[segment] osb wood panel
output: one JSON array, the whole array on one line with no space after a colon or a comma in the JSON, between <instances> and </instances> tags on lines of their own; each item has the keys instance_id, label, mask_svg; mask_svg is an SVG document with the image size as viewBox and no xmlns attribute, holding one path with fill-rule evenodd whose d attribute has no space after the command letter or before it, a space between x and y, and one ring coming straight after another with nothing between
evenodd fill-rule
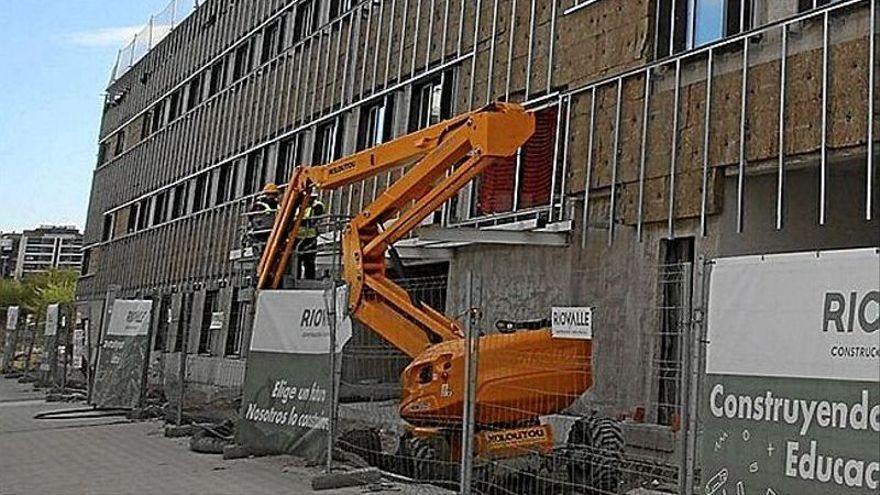
<instances>
[{"instance_id":1,"label":"osb wood panel","mask_svg":"<svg viewBox=\"0 0 880 495\"><path fill-rule=\"evenodd\" d=\"M831 148L859 146L865 143L867 118L865 101L867 93L866 68L858 63L866 54L866 39L858 39L834 46L829 59L829 74L834 74L835 80L829 88L828 141ZM787 63L786 154L790 156L816 151L821 143L821 49L790 55ZM675 216L679 218L698 215L702 177L705 98L705 80L688 82L683 78L685 84L680 91L678 145L676 161ZM668 215L668 175L670 170L674 92L669 81L674 80L674 70L670 70L654 79L649 113L645 178L645 221L665 220ZM776 159L778 148L779 76L780 64L778 59L749 67L747 90L748 94L746 145L746 158L749 163ZM720 55L713 82L709 148L709 167L718 167L739 163L741 70L723 70L742 54ZM633 222L633 190L638 191L637 176L641 129L639 113L641 109L641 84L626 82L621 112L621 129L617 178L621 188L621 210L625 222ZM616 85L610 84L598 89L593 149L592 187L607 188L611 181ZM571 145L569 193L583 192L589 117L589 97L584 97L585 103L576 105L574 130ZM709 196L709 213L716 208L715 193L711 188ZM710 184L718 180L713 171Z\"/></svg>"}]
</instances>

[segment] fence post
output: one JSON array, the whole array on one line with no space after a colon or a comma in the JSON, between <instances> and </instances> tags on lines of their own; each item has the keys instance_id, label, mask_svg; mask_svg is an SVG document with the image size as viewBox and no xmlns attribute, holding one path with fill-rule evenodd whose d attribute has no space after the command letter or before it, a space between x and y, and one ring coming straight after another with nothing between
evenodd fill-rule
<instances>
[{"instance_id":1,"label":"fence post","mask_svg":"<svg viewBox=\"0 0 880 495\"><path fill-rule=\"evenodd\" d=\"M479 328L478 324L480 312L474 303L474 279L472 271L468 271L467 277L466 294L467 317L466 322L465 361L465 379L462 440L461 458L460 493L466 495L470 493L473 467L476 391L477 387L479 340Z\"/></svg>"},{"instance_id":2,"label":"fence post","mask_svg":"<svg viewBox=\"0 0 880 495\"><path fill-rule=\"evenodd\" d=\"M153 28L154 16L151 15L149 19L147 27L148 37L147 51L151 50L153 46Z\"/></svg>"},{"instance_id":3,"label":"fence post","mask_svg":"<svg viewBox=\"0 0 880 495\"><path fill-rule=\"evenodd\" d=\"M339 255L340 245L340 226L338 221L335 217L331 217L330 224L333 234L332 270L329 279L329 294L325 296L325 303L328 307L328 321L330 330L329 361L331 377L330 384L330 393L331 401L328 421L327 442L326 472L330 473L332 469L334 437L336 432L337 412L338 403L337 370L336 350L337 328L337 290L339 286L336 279L341 275L340 266L341 260Z\"/></svg>"},{"instance_id":4,"label":"fence post","mask_svg":"<svg viewBox=\"0 0 880 495\"><path fill-rule=\"evenodd\" d=\"M130 51L128 68L131 68L134 64L135 50L136 48L138 35L136 34L134 37L132 42Z\"/></svg>"},{"instance_id":5,"label":"fence post","mask_svg":"<svg viewBox=\"0 0 880 495\"><path fill-rule=\"evenodd\" d=\"M699 446L699 407L705 343L705 293L708 273L705 257L700 255L689 270L689 278L692 282L690 320L688 326L689 334L685 342L688 349L685 361L689 372L685 374L686 386L686 395L683 395L683 423L684 440L681 458L682 466L679 486L681 493L689 495L695 493L696 487L697 458Z\"/></svg>"}]
</instances>

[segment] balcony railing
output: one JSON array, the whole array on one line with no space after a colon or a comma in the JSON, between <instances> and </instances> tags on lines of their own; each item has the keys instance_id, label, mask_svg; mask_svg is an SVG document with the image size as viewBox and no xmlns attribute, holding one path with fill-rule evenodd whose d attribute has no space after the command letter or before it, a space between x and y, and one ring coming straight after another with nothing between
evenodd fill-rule
<instances>
[{"instance_id":1,"label":"balcony railing","mask_svg":"<svg viewBox=\"0 0 880 495\"><path fill-rule=\"evenodd\" d=\"M588 224L597 191L608 191L607 214L608 243L613 242L615 225L634 225L641 240L645 223L665 222L672 238L679 218L699 218L701 235L707 235L707 217L721 207L714 189L722 167L736 169L736 231L742 233L745 177L755 166L773 167L776 175L775 222L777 230L783 230L786 169L796 157L815 157L819 168L818 225L827 222L829 152L848 149L865 154L864 218L871 221L875 207L875 150L865 143L876 142L875 128L876 3L869 0L850 0L789 18L565 92L558 98L564 136L557 146L558 164L569 184L551 190L552 220L566 218L565 197L583 199L583 224ZM588 229L583 229L585 243Z\"/></svg>"}]
</instances>

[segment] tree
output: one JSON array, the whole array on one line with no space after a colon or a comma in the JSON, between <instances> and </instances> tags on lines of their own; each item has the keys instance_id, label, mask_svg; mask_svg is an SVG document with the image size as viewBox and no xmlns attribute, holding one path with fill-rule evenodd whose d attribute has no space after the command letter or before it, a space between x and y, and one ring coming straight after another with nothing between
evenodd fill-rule
<instances>
[{"instance_id":1,"label":"tree","mask_svg":"<svg viewBox=\"0 0 880 495\"><path fill-rule=\"evenodd\" d=\"M74 301L78 275L76 271L53 269L48 271L27 276L23 281L4 279L0 280L0 311L2 311L2 320L0 320L0 344L5 341L5 325L7 308L11 306L21 306L23 314L32 315L31 326L35 333L31 337L31 345L36 341L42 341L42 332L36 330L45 319L47 308L50 304L68 304Z\"/></svg>"},{"instance_id":2,"label":"tree","mask_svg":"<svg viewBox=\"0 0 880 495\"><path fill-rule=\"evenodd\" d=\"M41 317L45 316L47 306L51 304L64 304L73 302L75 297L76 283L78 276L76 271L52 269L48 271L39 273L26 278L23 282L27 293L24 304L28 311Z\"/></svg>"}]
</instances>

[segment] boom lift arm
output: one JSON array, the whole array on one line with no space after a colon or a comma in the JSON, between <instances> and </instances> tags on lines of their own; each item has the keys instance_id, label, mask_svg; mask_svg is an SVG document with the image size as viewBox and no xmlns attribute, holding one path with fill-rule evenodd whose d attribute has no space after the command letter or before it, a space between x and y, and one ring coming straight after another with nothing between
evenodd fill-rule
<instances>
[{"instance_id":1,"label":"boom lift arm","mask_svg":"<svg viewBox=\"0 0 880 495\"><path fill-rule=\"evenodd\" d=\"M342 239L344 278L349 287L348 305L350 314L414 359L433 344L463 338L462 330L455 321L425 305L414 304L407 292L386 276L386 252L396 242L413 230L427 217L494 162L512 156L534 133L534 117L517 104L496 103L325 165L297 168L292 176L259 265L258 289L278 288L287 269L313 190L331 190L355 183L393 169L410 167L401 177L346 225ZM396 220L386 229L382 224L397 216Z\"/></svg>"}]
</instances>

